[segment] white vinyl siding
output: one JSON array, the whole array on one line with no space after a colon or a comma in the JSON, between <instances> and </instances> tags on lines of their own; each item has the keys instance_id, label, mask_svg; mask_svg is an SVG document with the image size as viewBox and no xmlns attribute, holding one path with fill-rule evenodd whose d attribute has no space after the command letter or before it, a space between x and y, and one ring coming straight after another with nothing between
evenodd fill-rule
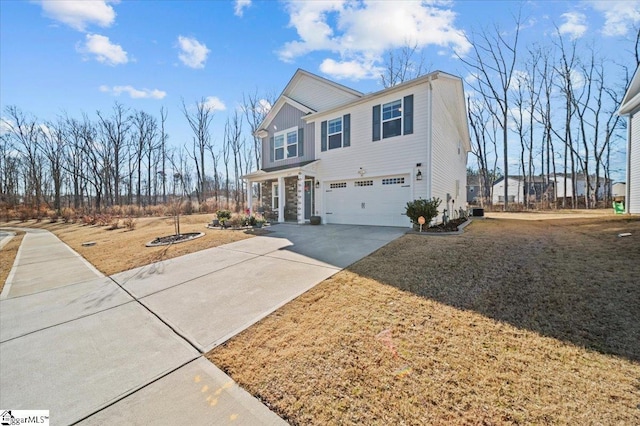
<instances>
[{"instance_id":1,"label":"white vinyl siding","mask_svg":"<svg viewBox=\"0 0 640 426\"><path fill-rule=\"evenodd\" d=\"M640 214L640 111L638 111L629 117L629 125L631 126L629 158L628 163L630 167L628 175L627 188L630 196L626 201L628 204L628 212L634 214Z\"/></svg>"},{"instance_id":2,"label":"white vinyl siding","mask_svg":"<svg viewBox=\"0 0 640 426\"><path fill-rule=\"evenodd\" d=\"M458 151L458 147L461 140L461 136L456 125L455 111L452 106L455 96L454 82L450 80L438 79L433 82L434 91L433 96L433 114L432 118L433 128L432 155L432 166L430 179L432 179L431 196L440 198L442 202L439 208L440 216L444 209L458 209L466 206L466 196L460 192L456 185L456 181L466 182L466 154L465 150ZM447 193L453 201L447 205Z\"/></svg>"}]
</instances>

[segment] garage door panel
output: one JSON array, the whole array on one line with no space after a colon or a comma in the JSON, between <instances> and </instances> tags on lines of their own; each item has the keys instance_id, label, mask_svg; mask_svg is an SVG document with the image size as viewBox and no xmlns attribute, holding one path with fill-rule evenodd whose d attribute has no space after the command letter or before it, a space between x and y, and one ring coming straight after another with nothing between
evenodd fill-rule
<instances>
[{"instance_id":1,"label":"garage door panel","mask_svg":"<svg viewBox=\"0 0 640 426\"><path fill-rule=\"evenodd\" d=\"M409 219L404 215L406 204L410 200L411 188L407 183L409 175L400 175L363 179L349 180L337 182L329 182L325 184L326 189L324 196L326 223L371 225L386 226L398 226L409 227Z\"/></svg>"}]
</instances>

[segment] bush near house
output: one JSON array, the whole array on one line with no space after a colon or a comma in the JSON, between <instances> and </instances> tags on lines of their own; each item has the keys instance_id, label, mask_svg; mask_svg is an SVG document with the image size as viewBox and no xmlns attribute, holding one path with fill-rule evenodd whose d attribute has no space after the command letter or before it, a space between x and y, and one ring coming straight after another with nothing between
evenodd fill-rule
<instances>
[{"instance_id":1,"label":"bush near house","mask_svg":"<svg viewBox=\"0 0 640 426\"><path fill-rule=\"evenodd\" d=\"M425 224L427 225L439 214L438 208L441 203L440 199L434 196L431 200L419 199L407 203L406 210L406 214L410 219L414 226L418 226L418 218L421 216L425 218Z\"/></svg>"}]
</instances>

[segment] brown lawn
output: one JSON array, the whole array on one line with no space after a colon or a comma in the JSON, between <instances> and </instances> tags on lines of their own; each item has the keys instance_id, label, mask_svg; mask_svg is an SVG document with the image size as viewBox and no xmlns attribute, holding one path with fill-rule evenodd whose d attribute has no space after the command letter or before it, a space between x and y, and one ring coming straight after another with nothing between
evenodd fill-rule
<instances>
[{"instance_id":1,"label":"brown lawn","mask_svg":"<svg viewBox=\"0 0 640 426\"><path fill-rule=\"evenodd\" d=\"M291 424L640 424L640 219L602 217L547 221L487 220L474 222L463 235L452 237L404 236L324 282L206 356ZM632 237L618 238L620 232L632 232Z\"/></svg>"},{"instance_id":2,"label":"brown lawn","mask_svg":"<svg viewBox=\"0 0 640 426\"><path fill-rule=\"evenodd\" d=\"M4 287L5 283L12 268L14 260L16 256L24 235L24 233L20 231L14 231L16 235L1 249L2 256L0 256L0 293Z\"/></svg>"},{"instance_id":3,"label":"brown lawn","mask_svg":"<svg viewBox=\"0 0 640 426\"><path fill-rule=\"evenodd\" d=\"M198 239L173 245L148 248L144 245L157 237L175 234L174 222L172 217L137 218L135 229L130 231L124 228L109 230L104 226L73 224L28 221L23 223L18 222L0 223L0 227L27 227L48 229L85 258L104 274L110 275L161 260L165 260L193 252L252 237L252 231L207 229L206 225L214 217L210 214L180 216L180 233L203 232L207 235ZM95 242L95 246L83 247L82 242Z\"/></svg>"}]
</instances>

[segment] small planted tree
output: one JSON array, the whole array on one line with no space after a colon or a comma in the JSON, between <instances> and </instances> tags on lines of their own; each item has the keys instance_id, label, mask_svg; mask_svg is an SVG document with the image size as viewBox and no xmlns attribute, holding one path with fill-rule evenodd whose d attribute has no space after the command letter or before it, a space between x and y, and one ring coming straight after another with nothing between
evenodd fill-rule
<instances>
[{"instance_id":1,"label":"small planted tree","mask_svg":"<svg viewBox=\"0 0 640 426\"><path fill-rule=\"evenodd\" d=\"M431 200L419 199L407 203L406 210L406 214L409 218L414 226L415 227L419 226L418 221L419 217L423 216L427 225L439 214L438 208L441 203L440 199L434 196Z\"/></svg>"}]
</instances>

